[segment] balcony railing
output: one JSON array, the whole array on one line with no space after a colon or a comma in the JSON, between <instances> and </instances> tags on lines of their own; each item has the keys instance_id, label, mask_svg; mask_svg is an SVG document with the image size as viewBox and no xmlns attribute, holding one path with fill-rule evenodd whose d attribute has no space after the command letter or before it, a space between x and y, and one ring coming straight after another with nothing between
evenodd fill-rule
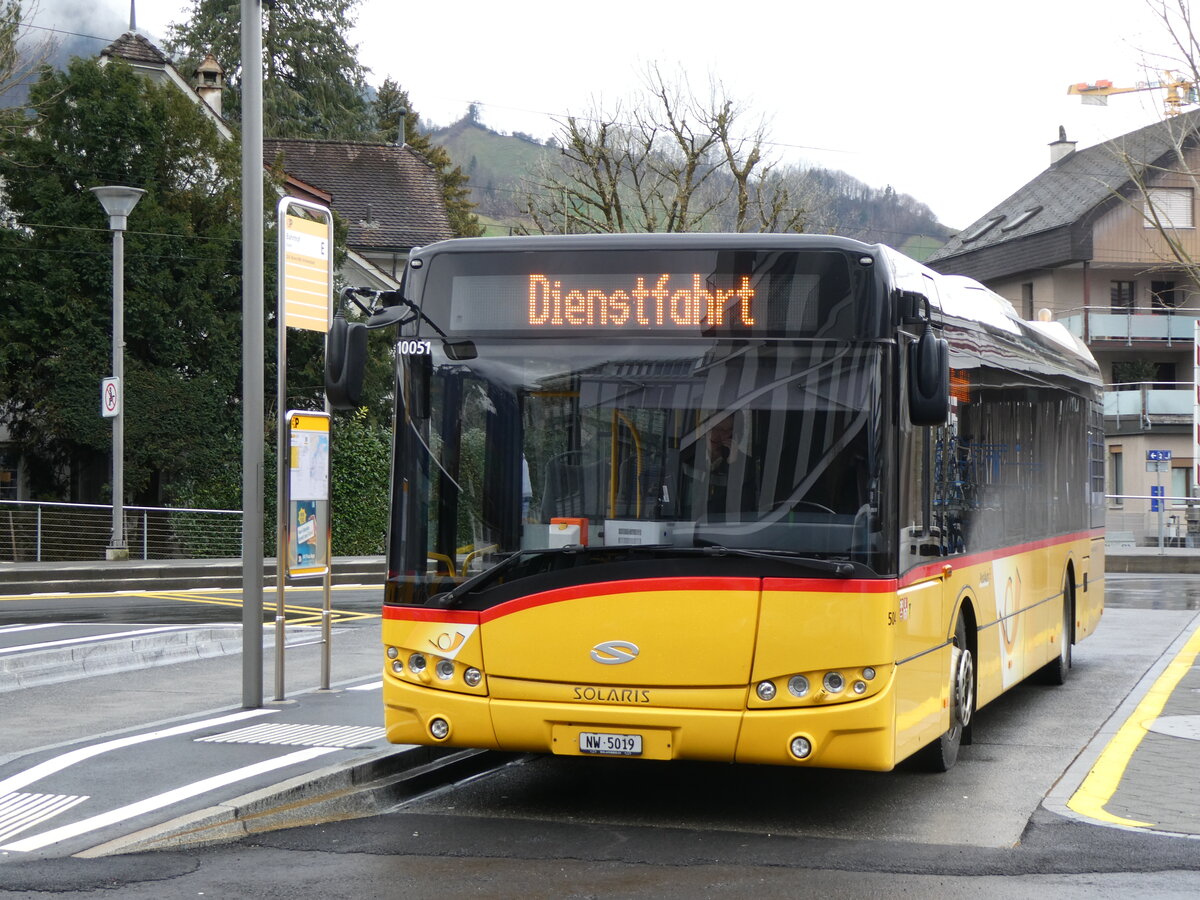
<instances>
[{"instance_id":1,"label":"balcony railing","mask_svg":"<svg viewBox=\"0 0 1200 900\"><path fill-rule=\"evenodd\" d=\"M1108 305L1079 308L1057 319L1074 334L1089 343L1097 341L1122 342L1130 345L1143 342L1155 342L1169 347L1179 343L1191 343L1194 336L1195 322L1200 316L1200 310L1162 307L1142 307L1114 308Z\"/></svg>"},{"instance_id":2,"label":"balcony railing","mask_svg":"<svg viewBox=\"0 0 1200 900\"><path fill-rule=\"evenodd\" d=\"M1178 416L1191 417L1193 410L1192 382L1139 382L1114 384L1107 387L1104 394L1104 415L1119 419L1125 417L1144 419L1157 416Z\"/></svg>"}]
</instances>

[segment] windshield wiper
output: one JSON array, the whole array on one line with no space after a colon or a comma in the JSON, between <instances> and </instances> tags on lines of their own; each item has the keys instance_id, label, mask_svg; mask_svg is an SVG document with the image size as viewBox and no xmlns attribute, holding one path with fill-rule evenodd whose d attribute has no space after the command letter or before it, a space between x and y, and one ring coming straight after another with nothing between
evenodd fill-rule
<instances>
[{"instance_id":1,"label":"windshield wiper","mask_svg":"<svg viewBox=\"0 0 1200 900\"><path fill-rule=\"evenodd\" d=\"M731 548L716 544L709 544L695 549L711 557L733 556L785 562L828 573L838 577L849 577L855 574L856 568L854 564L846 560L828 559L802 556L786 551L755 550L742 548Z\"/></svg>"},{"instance_id":2,"label":"windshield wiper","mask_svg":"<svg viewBox=\"0 0 1200 900\"><path fill-rule=\"evenodd\" d=\"M448 607L465 595L491 582L526 558L531 556L571 554L588 549L581 545L567 545L560 548L521 550L516 551L492 567L459 584L449 591L430 598L428 606Z\"/></svg>"}]
</instances>

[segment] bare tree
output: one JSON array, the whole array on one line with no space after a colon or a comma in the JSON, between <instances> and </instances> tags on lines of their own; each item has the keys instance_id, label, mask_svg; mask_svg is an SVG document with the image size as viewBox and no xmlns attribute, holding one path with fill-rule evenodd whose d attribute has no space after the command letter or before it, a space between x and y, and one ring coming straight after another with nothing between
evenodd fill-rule
<instances>
[{"instance_id":1,"label":"bare tree","mask_svg":"<svg viewBox=\"0 0 1200 900\"><path fill-rule=\"evenodd\" d=\"M1194 112L1175 115L1176 108L1172 106L1158 127L1139 131L1111 142L1112 151L1118 162L1123 183L1110 185L1113 194L1142 217L1145 223L1145 239L1150 256L1162 261L1149 269L1182 269L1195 291L1200 291L1200 264L1190 244L1191 228L1181 231L1176 222L1172 222L1158 192L1186 187L1195 196L1200 185L1195 158L1200 154L1200 113ZM1146 6L1161 23L1171 46L1166 53L1143 52L1149 68L1180 72L1182 80L1200 89L1200 45L1193 27L1189 0L1145 0Z\"/></svg>"},{"instance_id":2,"label":"bare tree","mask_svg":"<svg viewBox=\"0 0 1200 900\"><path fill-rule=\"evenodd\" d=\"M598 102L588 117L569 116L559 123L560 156L545 163L527 182L524 206L535 227L544 232L678 232L719 230L800 230L803 214L794 207L787 180L771 176L775 162L767 158L765 122L746 132L741 125L745 110L715 81L705 101L693 97L685 78L668 79L655 64L646 69L643 88L624 114L622 105L607 113Z\"/></svg>"},{"instance_id":3,"label":"bare tree","mask_svg":"<svg viewBox=\"0 0 1200 900\"><path fill-rule=\"evenodd\" d=\"M21 0L0 0L0 158L10 158L10 141L27 131L31 121L27 115L29 89L37 78L42 68L55 49L55 42L49 38L34 38L30 33L27 23L37 9L36 3L26 10ZM3 179L0 179L0 209L5 208Z\"/></svg>"},{"instance_id":4,"label":"bare tree","mask_svg":"<svg viewBox=\"0 0 1200 900\"><path fill-rule=\"evenodd\" d=\"M29 34L28 22L36 11L37 3L27 7L19 0L0 0L0 97L6 106L21 104L24 100L23 91L33 82L39 68L49 57L54 48L54 43L50 38L35 39Z\"/></svg>"}]
</instances>

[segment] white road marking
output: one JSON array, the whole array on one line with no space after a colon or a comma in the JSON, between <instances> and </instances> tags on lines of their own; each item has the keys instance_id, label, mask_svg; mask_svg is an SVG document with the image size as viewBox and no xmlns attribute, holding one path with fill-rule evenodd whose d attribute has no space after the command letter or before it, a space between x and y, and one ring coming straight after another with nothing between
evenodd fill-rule
<instances>
[{"instance_id":1,"label":"white road marking","mask_svg":"<svg viewBox=\"0 0 1200 900\"><path fill-rule=\"evenodd\" d=\"M381 690L383 683L381 680L379 681L368 683L347 688L347 690L356 691L366 691Z\"/></svg>"},{"instance_id":2,"label":"white road marking","mask_svg":"<svg viewBox=\"0 0 1200 900\"><path fill-rule=\"evenodd\" d=\"M305 746L334 746L344 748L360 747L385 738L385 729L377 726L345 726L277 723L268 722L249 726L215 735L194 739L198 742Z\"/></svg>"},{"instance_id":3,"label":"white road marking","mask_svg":"<svg viewBox=\"0 0 1200 900\"><path fill-rule=\"evenodd\" d=\"M56 828L38 835L0 846L1 851L30 852L105 827L117 824L133 818L246 779L335 752L339 749L325 746L306 749L207 778L83 820Z\"/></svg>"},{"instance_id":4,"label":"white road marking","mask_svg":"<svg viewBox=\"0 0 1200 900\"><path fill-rule=\"evenodd\" d=\"M62 812L75 806L87 799L87 796L31 793L13 793L0 797L0 840L7 839L46 821Z\"/></svg>"},{"instance_id":5,"label":"white road marking","mask_svg":"<svg viewBox=\"0 0 1200 900\"><path fill-rule=\"evenodd\" d=\"M116 739L70 751L48 760L0 781L0 796L17 791L47 776L61 771L86 760L112 750L121 749L150 741L189 733L257 716L279 712L274 709L255 709L185 724L157 731Z\"/></svg>"},{"instance_id":6,"label":"white road marking","mask_svg":"<svg viewBox=\"0 0 1200 900\"><path fill-rule=\"evenodd\" d=\"M24 631L58 627L64 627L64 623L41 623L39 624L17 624L0 627L0 633L11 633Z\"/></svg>"}]
</instances>

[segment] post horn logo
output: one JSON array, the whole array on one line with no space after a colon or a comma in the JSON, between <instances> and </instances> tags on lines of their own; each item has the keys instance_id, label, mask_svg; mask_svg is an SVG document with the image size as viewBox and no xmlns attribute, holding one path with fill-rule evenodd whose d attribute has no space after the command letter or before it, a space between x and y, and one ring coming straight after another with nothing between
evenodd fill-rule
<instances>
[{"instance_id":1,"label":"post horn logo","mask_svg":"<svg viewBox=\"0 0 1200 900\"><path fill-rule=\"evenodd\" d=\"M592 660L605 665L616 665L630 662L638 656L640 651L637 645L627 641L616 640L600 642L591 649L590 656Z\"/></svg>"}]
</instances>

